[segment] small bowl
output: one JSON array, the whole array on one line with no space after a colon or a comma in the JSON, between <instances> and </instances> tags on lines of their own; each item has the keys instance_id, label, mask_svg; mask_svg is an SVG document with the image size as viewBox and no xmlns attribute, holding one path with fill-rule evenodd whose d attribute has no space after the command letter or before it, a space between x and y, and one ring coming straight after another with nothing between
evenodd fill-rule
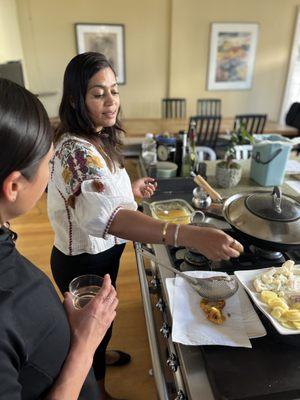
<instances>
[{"instance_id":1,"label":"small bowl","mask_svg":"<svg viewBox=\"0 0 300 400\"><path fill-rule=\"evenodd\" d=\"M167 178L176 177L177 170L178 168L177 164L170 162L157 162L156 167L156 177L159 178Z\"/></svg>"}]
</instances>

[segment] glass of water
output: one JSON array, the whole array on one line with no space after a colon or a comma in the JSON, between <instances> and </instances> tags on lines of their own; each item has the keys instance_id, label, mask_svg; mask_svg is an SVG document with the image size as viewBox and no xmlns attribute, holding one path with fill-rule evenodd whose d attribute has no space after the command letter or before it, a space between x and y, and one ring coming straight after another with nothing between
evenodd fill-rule
<instances>
[{"instance_id":1,"label":"glass of water","mask_svg":"<svg viewBox=\"0 0 300 400\"><path fill-rule=\"evenodd\" d=\"M97 294L101 287L103 283L103 278L97 275L91 274L87 274L85 275L79 276L72 280L69 285L69 290L73 297L73 301L74 307L78 309L82 308Z\"/></svg>"}]
</instances>

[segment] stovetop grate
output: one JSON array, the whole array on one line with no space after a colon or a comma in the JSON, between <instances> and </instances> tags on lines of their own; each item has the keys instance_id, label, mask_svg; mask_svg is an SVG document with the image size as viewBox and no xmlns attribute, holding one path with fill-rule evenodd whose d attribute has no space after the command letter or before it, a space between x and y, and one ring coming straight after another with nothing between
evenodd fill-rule
<instances>
[{"instance_id":1,"label":"stovetop grate","mask_svg":"<svg viewBox=\"0 0 300 400\"><path fill-rule=\"evenodd\" d=\"M233 258L227 261L226 260L210 262L204 265L203 263L199 266L193 265L187 262L185 258L185 252L189 250L182 247L177 248L170 246L168 248L169 256L174 267L182 271L195 270L213 270L225 272L231 274L236 270L242 270L266 268L274 266L280 266L285 261L289 259L293 260L296 264L300 264L300 248L293 249L283 253L282 256L277 259L271 260L260 255L253 251L253 247L245 239L240 237L235 231L225 231L241 243L244 247L244 252L237 258Z\"/></svg>"}]
</instances>

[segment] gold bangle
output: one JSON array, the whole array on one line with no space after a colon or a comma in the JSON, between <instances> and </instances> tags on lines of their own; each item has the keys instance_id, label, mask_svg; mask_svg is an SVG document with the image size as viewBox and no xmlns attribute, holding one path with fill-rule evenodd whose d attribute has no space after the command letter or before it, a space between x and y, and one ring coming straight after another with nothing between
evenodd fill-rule
<instances>
[{"instance_id":1,"label":"gold bangle","mask_svg":"<svg viewBox=\"0 0 300 400\"><path fill-rule=\"evenodd\" d=\"M166 242L166 238L167 230L169 223L170 222L166 222L163 226L162 233L162 243L165 244Z\"/></svg>"},{"instance_id":2,"label":"gold bangle","mask_svg":"<svg viewBox=\"0 0 300 400\"><path fill-rule=\"evenodd\" d=\"M180 227L180 224L176 224L176 226L174 234L174 247L178 247L178 235Z\"/></svg>"}]
</instances>

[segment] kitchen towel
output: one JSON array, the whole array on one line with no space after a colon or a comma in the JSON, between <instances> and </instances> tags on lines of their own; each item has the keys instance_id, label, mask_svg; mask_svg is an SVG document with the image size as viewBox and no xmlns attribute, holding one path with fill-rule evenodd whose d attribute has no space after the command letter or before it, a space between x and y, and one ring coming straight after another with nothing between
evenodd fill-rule
<instances>
[{"instance_id":1,"label":"kitchen towel","mask_svg":"<svg viewBox=\"0 0 300 400\"><path fill-rule=\"evenodd\" d=\"M188 345L220 345L252 348L249 338L264 336L266 332L251 304L243 288L240 287L237 293L227 300L223 310L223 314L226 318L223 324L220 325L214 324L207 319L206 315L200 307L201 298L185 280L180 277L166 279L170 308L173 320L172 327L172 341ZM224 273L213 272L209 271L193 271L188 273L190 276L202 278L218 275L224 275Z\"/></svg>"}]
</instances>

